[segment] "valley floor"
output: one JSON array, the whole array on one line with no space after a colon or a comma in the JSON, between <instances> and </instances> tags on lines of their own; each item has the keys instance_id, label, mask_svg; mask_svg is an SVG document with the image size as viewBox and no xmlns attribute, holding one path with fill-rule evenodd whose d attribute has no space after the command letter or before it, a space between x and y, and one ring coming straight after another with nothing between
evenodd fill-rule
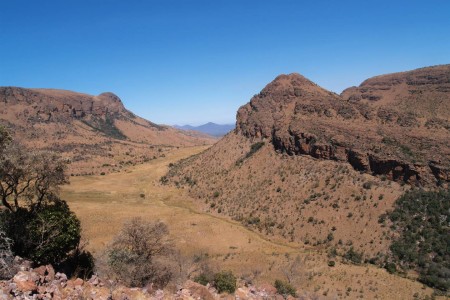
<instances>
[{"instance_id":1,"label":"valley floor","mask_svg":"<svg viewBox=\"0 0 450 300\"><path fill-rule=\"evenodd\" d=\"M87 248L96 256L100 256L114 235L118 232L125 220L138 216L148 220L161 220L168 224L173 241L184 256L191 257L207 253L216 267L222 269L228 269L240 276L252 277L256 283L272 283L277 278L286 280L289 275L294 285L299 288L300 295L316 295L320 298L331 299L339 298L386 299L423 299L433 291L412 280L388 274L385 270L369 265L358 266L345 264L336 259L336 266L329 268L327 255L318 249L309 248L293 243L289 244L284 242L270 239L248 229L239 223L204 213L196 207L196 201L203 201L190 198L185 190L160 184L159 179L166 174L169 164L202 151L208 147L185 147L168 153L164 157L156 159L144 164L130 167L123 171L102 176L76 176L70 178L71 184L63 187L61 197L67 201L82 223L84 237L89 241Z\"/></svg>"}]
</instances>

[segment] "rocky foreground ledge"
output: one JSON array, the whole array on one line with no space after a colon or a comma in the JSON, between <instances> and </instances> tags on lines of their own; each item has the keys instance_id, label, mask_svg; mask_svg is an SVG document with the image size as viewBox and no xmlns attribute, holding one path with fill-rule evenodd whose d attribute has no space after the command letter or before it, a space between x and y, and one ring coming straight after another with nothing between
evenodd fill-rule
<instances>
[{"instance_id":1,"label":"rocky foreground ledge","mask_svg":"<svg viewBox=\"0 0 450 300\"><path fill-rule=\"evenodd\" d=\"M210 286L204 286L189 280L179 287L175 293L149 287L145 288L129 288L109 280L103 280L94 274L89 280L84 280L80 278L72 279L68 279L64 273L55 272L54 268L50 265L31 268L31 264L25 261L20 266L19 270L12 279L0 281L0 299L96 299L105 300L150 299L158 300L167 299L178 299L182 300L201 299L209 300L224 299L286 299L281 295L276 294L276 289L270 285L266 285L257 287L253 286L243 286L238 288L234 294L218 294L216 290ZM303 297L300 299L311 299L308 297ZM295 299L289 296L287 299Z\"/></svg>"}]
</instances>

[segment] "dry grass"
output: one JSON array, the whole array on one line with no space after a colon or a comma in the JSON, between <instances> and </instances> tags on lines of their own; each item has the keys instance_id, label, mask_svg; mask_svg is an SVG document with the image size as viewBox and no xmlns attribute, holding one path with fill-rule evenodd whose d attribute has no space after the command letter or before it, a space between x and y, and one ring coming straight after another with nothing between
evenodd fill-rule
<instances>
[{"instance_id":1,"label":"dry grass","mask_svg":"<svg viewBox=\"0 0 450 300\"><path fill-rule=\"evenodd\" d=\"M306 293L317 295L324 298L348 298L411 299L416 291L420 297L431 293L431 289L422 289L419 283L391 275L383 270L370 266L360 266L346 265L338 262L334 268L327 267L328 259L324 253L295 243L280 242L275 239L271 241L264 236L247 229L237 222L202 212L184 190L159 184L159 179L167 172L168 164L206 149L206 147L192 147L181 149L168 153L165 157L153 160L145 164L131 167L125 172L109 174L105 176L83 176L71 178L71 184L63 188L62 195L81 220L85 236L90 240L88 247L95 254L101 253L121 227L124 221L136 216L152 220L160 219L168 224L172 238L177 246L186 257L206 253L211 257L212 264L221 269L230 269L239 275L260 274L255 281L259 283L268 282L272 284L275 278L285 278L283 271L299 256L300 260L299 267L293 271L294 284Z\"/></svg>"}]
</instances>

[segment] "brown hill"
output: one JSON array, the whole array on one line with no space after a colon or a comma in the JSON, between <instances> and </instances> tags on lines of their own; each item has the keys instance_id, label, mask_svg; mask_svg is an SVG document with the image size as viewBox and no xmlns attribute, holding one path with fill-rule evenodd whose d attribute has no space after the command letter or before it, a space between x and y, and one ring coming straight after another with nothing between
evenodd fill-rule
<instances>
[{"instance_id":1,"label":"brown hill","mask_svg":"<svg viewBox=\"0 0 450 300\"><path fill-rule=\"evenodd\" d=\"M347 90L341 96L325 90L298 74L280 75L238 111L236 130L203 153L179 163L170 170L167 178L177 185L187 188L193 196L200 199L199 204L204 210L227 215L266 234L317 246L336 247L343 253L352 247L372 258L387 250L392 232L378 222L380 216L392 207L395 200L410 184L434 187L438 184L448 185L450 160L448 117L442 112L434 115L427 102L439 103L441 109L449 105L450 93L443 92L450 82L438 74L449 74L449 65L423 69L405 73L375 77L382 82L397 82L397 78L421 78L420 91L412 97L392 96L385 87L381 89L386 95L384 100L369 100L366 96L357 98L358 87ZM402 111L400 103L423 103L416 108L411 104L408 111ZM363 83L377 86L372 79ZM439 101L434 97L439 94Z\"/></svg>"},{"instance_id":2,"label":"brown hill","mask_svg":"<svg viewBox=\"0 0 450 300\"><path fill-rule=\"evenodd\" d=\"M214 141L205 135L194 134L155 124L137 116L126 109L119 98L112 93L105 93L95 96L62 90L46 89L29 89L14 87L0 87L0 122L12 130L16 139L32 148L53 150L61 152L72 160L71 171L77 174L85 174L105 172L120 169L128 164L134 164L161 156L173 147L209 144Z\"/></svg>"}]
</instances>

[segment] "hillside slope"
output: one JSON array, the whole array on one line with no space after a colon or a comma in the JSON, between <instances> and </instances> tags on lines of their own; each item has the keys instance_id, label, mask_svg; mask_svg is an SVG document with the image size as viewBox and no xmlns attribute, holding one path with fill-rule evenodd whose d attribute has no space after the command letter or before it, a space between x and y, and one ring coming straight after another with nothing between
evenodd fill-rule
<instances>
[{"instance_id":1,"label":"hillside slope","mask_svg":"<svg viewBox=\"0 0 450 300\"><path fill-rule=\"evenodd\" d=\"M227 215L271 236L280 237L305 244L328 248L335 247L343 254L352 248L365 253L365 258L375 258L387 250L393 233L379 222L379 217L393 206L394 200L412 185L432 187L449 184L449 147L450 133L446 125L445 112L435 116L425 105L404 113L387 99L384 104L349 96L349 89L341 96L325 90L298 74L280 75L238 111L236 129L203 153L180 162L169 171L168 180L189 190L194 197L200 199L204 210ZM425 68L431 79L429 83L423 83L422 92L417 94L416 102L435 101L434 92L449 84L449 80L434 81L435 73L450 72L450 66ZM442 93L440 102L443 108L450 100L450 93ZM439 118L444 125L429 125L434 116ZM410 76L409 72L396 76ZM399 103L409 99L396 99Z\"/></svg>"},{"instance_id":2,"label":"hillside slope","mask_svg":"<svg viewBox=\"0 0 450 300\"><path fill-rule=\"evenodd\" d=\"M72 160L71 171L77 174L97 173L101 171L118 170L124 165L136 163L155 158L161 155L172 147L209 144L214 141L205 135L190 133L174 129L168 126L160 126L139 117L127 110L117 96L111 93L105 93L95 96L63 90L45 89L29 89L14 87L0 87L0 122L12 131L16 140L34 149L46 149L60 152Z\"/></svg>"}]
</instances>

